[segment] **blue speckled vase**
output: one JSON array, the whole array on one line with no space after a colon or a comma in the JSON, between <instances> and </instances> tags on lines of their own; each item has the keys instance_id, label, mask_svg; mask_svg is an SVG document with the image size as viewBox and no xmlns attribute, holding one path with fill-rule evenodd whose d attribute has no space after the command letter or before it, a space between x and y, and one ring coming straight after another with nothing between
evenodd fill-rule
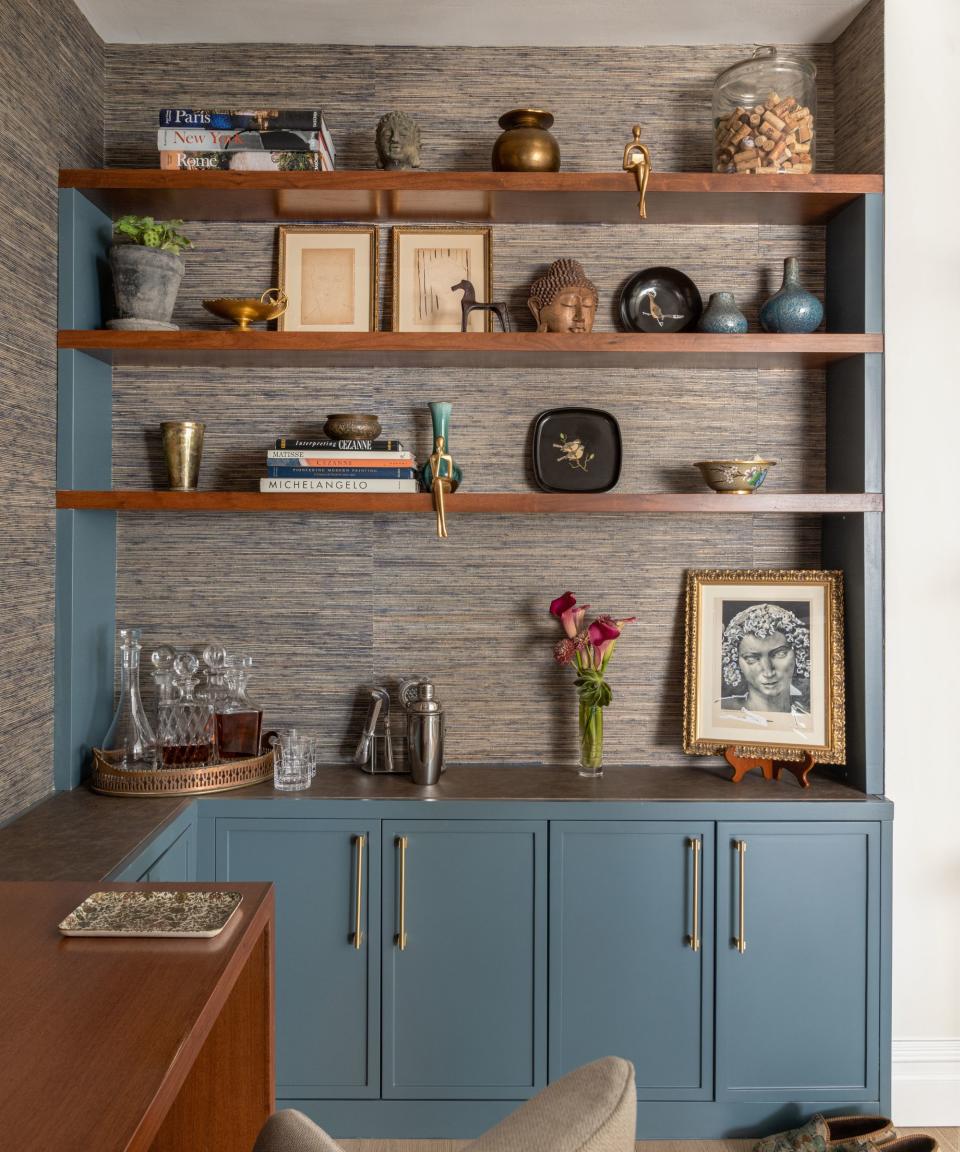
<instances>
[{"instance_id":1,"label":"blue speckled vase","mask_svg":"<svg viewBox=\"0 0 960 1152\"><path fill-rule=\"evenodd\" d=\"M742 334L748 331L747 320L737 307L733 294L728 292L718 292L710 295L708 304L697 325L697 329L702 332L717 334Z\"/></svg>"},{"instance_id":2,"label":"blue speckled vase","mask_svg":"<svg viewBox=\"0 0 960 1152\"><path fill-rule=\"evenodd\" d=\"M764 303L760 311L760 321L764 330L773 333L813 333L823 320L823 306L819 299L800 285L799 276L799 264L796 256L784 260L784 273L782 287Z\"/></svg>"}]
</instances>

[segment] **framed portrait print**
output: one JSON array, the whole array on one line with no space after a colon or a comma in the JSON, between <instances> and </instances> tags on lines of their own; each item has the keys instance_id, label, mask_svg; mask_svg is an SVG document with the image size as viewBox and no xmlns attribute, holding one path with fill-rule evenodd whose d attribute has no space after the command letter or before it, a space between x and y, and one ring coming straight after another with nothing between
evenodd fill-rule
<instances>
[{"instance_id":1,"label":"framed portrait print","mask_svg":"<svg viewBox=\"0 0 960 1152\"><path fill-rule=\"evenodd\" d=\"M686 575L686 646L684 708L684 751L695 754L721 753L731 747L744 757L793 759L807 752L815 762L845 763L845 710L842 573L834 571L776 570L693 570Z\"/></svg>"},{"instance_id":2,"label":"framed portrait print","mask_svg":"<svg viewBox=\"0 0 960 1152\"><path fill-rule=\"evenodd\" d=\"M452 287L465 279L473 283L477 300L489 301L492 281L491 231L488 227L435 226L394 226L392 234L393 276L392 283L392 328L399 332L461 332L461 293ZM490 331L490 312L476 310L469 318L468 331Z\"/></svg>"},{"instance_id":3,"label":"framed portrait print","mask_svg":"<svg viewBox=\"0 0 960 1152\"><path fill-rule=\"evenodd\" d=\"M378 264L378 229L373 226L337 226L305 225L279 227L279 282L288 299L288 307L278 321L278 331L327 332L367 332L376 330Z\"/></svg>"}]
</instances>

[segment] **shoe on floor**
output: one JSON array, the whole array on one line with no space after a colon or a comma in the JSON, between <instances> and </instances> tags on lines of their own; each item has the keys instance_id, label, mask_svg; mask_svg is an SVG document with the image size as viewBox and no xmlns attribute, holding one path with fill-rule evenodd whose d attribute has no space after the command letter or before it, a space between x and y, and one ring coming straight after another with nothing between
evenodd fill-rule
<instances>
[{"instance_id":1,"label":"shoe on floor","mask_svg":"<svg viewBox=\"0 0 960 1152\"><path fill-rule=\"evenodd\" d=\"M757 1142L753 1152L841 1152L852 1152L856 1149L879 1145L883 1145L883 1152L890 1152L892 1139L896 1134L889 1118L878 1116L848 1116L828 1118L816 1113L803 1127L774 1134ZM896 1152L933 1152L932 1148L899 1148Z\"/></svg>"}]
</instances>

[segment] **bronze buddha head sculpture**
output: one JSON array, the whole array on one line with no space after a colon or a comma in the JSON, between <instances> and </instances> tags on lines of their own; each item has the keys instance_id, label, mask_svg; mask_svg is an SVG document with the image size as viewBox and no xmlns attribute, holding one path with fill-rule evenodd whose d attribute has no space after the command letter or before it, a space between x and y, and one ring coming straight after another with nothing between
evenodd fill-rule
<instances>
[{"instance_id":1,"label":"bronze buddha head sculpture","mask_svg":"<svg viewBox=\"0 0 960 1152\"><path fill-rule=\"evenodd\" d=\"M390 111L380 118L376 131L376 148L378 156L378 167L385 169L401 169L418 168L420 164L421 135L419 127L412 117L401 111Z\"/></svg>"},{"instance_id":2,"label":"bronze buddha head sculpture","mask_svg":"<svg viewBox=\"0 0 960 1152\"><path fill-rule=\"evenodd\" d=\"M574 259L562 258L553 262L545 274L534 281L529 290L528 306L537 324L537 332L570 332L589 333L592 329L599 299L597 287L587 277L581 264Z\"/></svg>"}]
</instances>

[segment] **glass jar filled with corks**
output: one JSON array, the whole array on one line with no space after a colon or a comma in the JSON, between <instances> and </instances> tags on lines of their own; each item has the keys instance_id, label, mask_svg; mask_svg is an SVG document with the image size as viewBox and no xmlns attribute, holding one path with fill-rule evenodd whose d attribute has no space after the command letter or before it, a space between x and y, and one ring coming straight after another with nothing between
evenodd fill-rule
<instances>
[{"instance_id":1,"label":"glass jar filled with corks","mask_svg":"<svg viewBox=\"0 0 960 1152\"><path fill-rule=\"evenodd\" d=\"M815 172L816 124L816 67L812 62L782 56L773 45L756 48L752 57L741 61L724 70L716 79L713 92L714 143L714 172L730 174L807 173Z\"/></svg>"}]
</instances>

